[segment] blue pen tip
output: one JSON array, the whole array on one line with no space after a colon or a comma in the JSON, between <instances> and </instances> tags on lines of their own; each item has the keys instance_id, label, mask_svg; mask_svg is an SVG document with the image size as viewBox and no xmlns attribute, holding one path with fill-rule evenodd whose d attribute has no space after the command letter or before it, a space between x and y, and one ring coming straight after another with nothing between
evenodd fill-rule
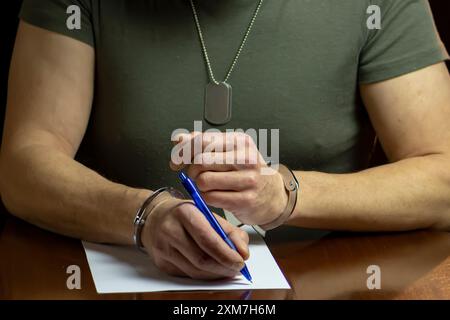
<instances>
[{"instance_id":1,"label":"blue pen tip","mask_svg":"<svg viewBox=\"0 0 450 320\"><path fill-rule=\"evenodd\" d=\"M243 266L245 267L241 270L241 274L251 283L253 283L252 280L252 278L249 271L248 270L247 266Z\"/></svg>"}]
</instances>

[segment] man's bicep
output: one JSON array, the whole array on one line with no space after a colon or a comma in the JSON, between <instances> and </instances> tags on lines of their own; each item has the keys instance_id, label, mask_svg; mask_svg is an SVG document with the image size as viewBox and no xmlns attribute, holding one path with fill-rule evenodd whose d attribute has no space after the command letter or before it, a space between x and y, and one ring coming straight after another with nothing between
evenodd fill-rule
<instances>
[{"instance_id":1,"label":"man's bicep","mask_svg":"<svg viewBox=\"0 0 450 320\"><path fill-rule=\"evenodd\" d=\"M394 79L372 84L361 85L361 93L374 127L388 157L392 162L411 157L446 152L450 152L450 79L448 71L444 63L440 63Z\"/></svg>"},{"instance_id":2,"label":"man's bicep","mask_svg":"<svg viewBox=\"0 0 450 320\"><path fill-rule=\"evenodd\" d=\"M54 144L72 155L76 153L87 126L92 103L94 75L94 51L92 47L79 41L21 22L19 28L11 64L8 91L8 97L3 148L20 148L32 144Z\"/></svg>"}]
</instances>

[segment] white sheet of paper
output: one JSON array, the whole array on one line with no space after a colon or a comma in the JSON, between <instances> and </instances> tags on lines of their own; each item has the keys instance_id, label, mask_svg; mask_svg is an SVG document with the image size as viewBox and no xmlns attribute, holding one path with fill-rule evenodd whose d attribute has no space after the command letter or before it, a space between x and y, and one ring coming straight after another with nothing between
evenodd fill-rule
<instances>
[{"instance_id":1,"label":"white sheet of paper","mask_svg":"<svg viewBox=\"0 0 450 320\"><path fill-rule=\"evenodd\" d=\"M158 270L147 256L134 247L105 245L83 242L88 262L95 284L98 293L154 292L163 291L217 290L279 289L289 289L290 287L264 241L251 227L244 227L250 237L250 258L246 263L253 279L253 283L249 283L242 275L230 280L212 281L202 281L184 278L171 277Z\"/></svg>"}]
</instances>

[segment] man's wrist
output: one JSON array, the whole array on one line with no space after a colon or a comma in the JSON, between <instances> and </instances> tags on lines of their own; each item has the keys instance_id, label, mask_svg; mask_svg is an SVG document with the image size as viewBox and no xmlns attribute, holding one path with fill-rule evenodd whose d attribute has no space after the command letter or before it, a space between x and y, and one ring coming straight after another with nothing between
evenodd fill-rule
<instances>
[{"instance_id":1,"label":"man's wrist","mask_svg":"<svg viewBox=\"0 0 450 320\"><path fill-rule=\"evenodd\" d=\"M283 187L285 193L280 193L279 198L283 199L282 201L285 205L283 211L274 219L269 223L259 226L263 229L267 231L278 227L285 223L291 216L295 209L297 201L297 196L299 185L297 180L293 172L287 167L283 165L279 164L277 174L281 179Z\"/></svg>"},{"instance_id":2,"label":"man's wrist","mask_svg":"<svg viewBox=\"0 0 450 320\"><path fill-rule=\"evenodd\" d=\"M152 229L152 224L157 220L161 218L161 215L166 215L174 208L182 203L191 202L186 200L184 196L181 192L173 188L169 188L161 193L153 200L152 200L147 209L148 213L141 230L140 237L141 243L138 245L144 250L148 252L149 243L150 235L149 230Z\"/></svg>"},{"instance_id":3,"label":"man's wrist","mask_svg":"<svg viewBox=\"0 0 450 320\"><path fill-rule=\"evenodd\" d=\"M277 219L282 215L286 208L288 204L289 199L289 195L288 192L285 187L284 182L283 176L277 171L275 175L276 175L277 190L278 190L277 204L273 211L277 213L273 215L272 221Z\"/></svg>"}]
</instances>

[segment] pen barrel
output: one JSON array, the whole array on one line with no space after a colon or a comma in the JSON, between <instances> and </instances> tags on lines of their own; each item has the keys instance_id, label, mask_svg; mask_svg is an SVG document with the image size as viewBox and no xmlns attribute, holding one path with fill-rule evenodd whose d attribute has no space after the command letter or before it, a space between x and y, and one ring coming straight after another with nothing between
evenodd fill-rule
<instances>
[{"instance_id":1,"label":"pen barrel","mask_svg":"<svg viewBox=\"0 0 450 320\"><path fill-rule=\"evenodd\" d=\"M196 206L203 215L207 220L215 231L228 245L233 251L238 251L234 244L224 231L214 215L200 195L200 193L194 182L182 171L179 174L179 176L183 185L190 195L194 202ZM251 276L245 264L241 272L247 280L251 281Z\"/></svg>"},{"instance_id":2,"label":"pen barrel","mask_svg":"<svg viewBox=\"0 0 450 320\"><path fill-rule=\"evenodd\" d=\"M236 251L237 251L237 249L233 242L227 237L225 237L224 240L230 247L232 249Z\"/></svg>"}]
</instances>

